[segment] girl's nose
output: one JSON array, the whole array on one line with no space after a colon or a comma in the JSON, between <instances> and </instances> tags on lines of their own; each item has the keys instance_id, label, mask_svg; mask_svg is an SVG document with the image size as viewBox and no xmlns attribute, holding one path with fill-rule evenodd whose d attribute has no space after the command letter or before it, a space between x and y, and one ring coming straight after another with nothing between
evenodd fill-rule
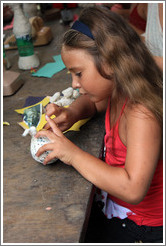
<instances>
[{"instance_id":1,"label":"girl's nose","mask_svg":"<svg viewBox=\"0 0 166 246\"><path fill-rule=\"evenodd\" d=\"M75 89L80 88L80 85L76 79L73 79L72 82L72 87Z\"/></svg>"}]
</instances>

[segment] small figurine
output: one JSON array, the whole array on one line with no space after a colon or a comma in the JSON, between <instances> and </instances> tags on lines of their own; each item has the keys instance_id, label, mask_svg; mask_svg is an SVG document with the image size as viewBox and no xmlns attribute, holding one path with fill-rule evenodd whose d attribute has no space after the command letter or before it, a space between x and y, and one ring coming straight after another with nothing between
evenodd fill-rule
<instances>
[{"instance_id":1,"label":"small figurine","mask_svg":"<svg viewBox=\"0 0 166 246\"><path fill-rule=\"evenodd\" d=\"M50 152L51 151L47 151L43 153L43 154L38 157L37 158L36 154L39 148L43 146L43 145L48 143L51 141L48 138L44 137L36 138L35 136L37 132L36 129L37 128L33 126L31 127L30 128L25 130L22 136L24 136L24 137L28 135L29 134L30 134L32 138L31 137L30 150L31 154L33 158L34 159L38 162L42 163L43 165L44 160L46 157ZM47 164L49 164L53 163L59 159L56 158L54 159Z\"/></svg>"},{"instance_id":2,"label":"small figurine","mask_svg":"<svg viewBox=\"0 0 166 246\"><path fill-rule=\"evenodd\" d=\"M59 106L67 106L69 105L80 95L78 90L73 89L72 87L68 87L68 88L62 91L62 93L58 92L57 92L51 97L50 98L50 103L54 103Z\"/></svg>"}]
</instances>

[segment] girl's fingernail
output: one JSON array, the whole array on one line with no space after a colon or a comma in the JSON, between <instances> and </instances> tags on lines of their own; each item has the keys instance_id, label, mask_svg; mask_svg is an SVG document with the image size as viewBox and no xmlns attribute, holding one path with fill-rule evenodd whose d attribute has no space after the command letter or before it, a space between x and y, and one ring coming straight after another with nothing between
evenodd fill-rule
<instances>
[{"instance_id":1,"label":"girl's fingernail","mask_svg":"<svg viewBox=\"0 0 166 246\"><path fill-rule=\"evenodd\" d=\"M45 116L46 120L49 118L46 114Z\"/></svg>"}]
</instances>

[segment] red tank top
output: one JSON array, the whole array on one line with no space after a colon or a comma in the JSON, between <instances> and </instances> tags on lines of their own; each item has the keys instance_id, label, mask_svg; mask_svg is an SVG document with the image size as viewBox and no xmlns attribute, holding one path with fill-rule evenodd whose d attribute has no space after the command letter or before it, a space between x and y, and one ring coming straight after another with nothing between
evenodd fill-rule
<instances>
[{"instance_id":1,"label":"red tank top","mask_svg":"<svg viewBox=\"0 0 166 246\"><path fill-rule=\"evenodd\" d=\"M139 29L143 31L145 31L146 27L146 20L145 20L138 14L137 7L139 5L135 6L130 14L129 18L129 22Z\"/></svg>"},{"instance_id":2,"label":"red tank top","mask_svg":"<svg viewBox=\"0 0 166 246\"><path fill-rule=\"evenodd\" d=\"M109 195L109 198L116 202L116 203L129 209L137 215L128 214L128 218L134 221L137 225L156 226L163 226L163 160L159 160L150 188L143 200L143 201L136 205L129 204L115 197ZM116 123L112 129L110 129L110 102L107 108L105 120L105 124L106 132L104 140L105 146L105 161L107 164L121 168L124 168L126 159L127 149L125 145L121 141L118 130L120 118L123 112L126 102L123 106L119 117Z\"/></svg>"}]
</instances>

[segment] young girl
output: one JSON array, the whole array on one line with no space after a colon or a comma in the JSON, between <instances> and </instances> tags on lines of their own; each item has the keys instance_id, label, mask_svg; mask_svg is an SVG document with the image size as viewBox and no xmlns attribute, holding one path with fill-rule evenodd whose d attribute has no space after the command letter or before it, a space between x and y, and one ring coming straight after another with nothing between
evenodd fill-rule
<instances>
[{"instance_id":1,"label":"young girl","mask_svg":"<svg viewBox=\"0 0 166 246\"><path fill-rule=\"evenodd\" d=\"M78 88L81 95L69 108L63 108L51 103L47 108L47 123L46 128L51 128L51 130L37 132L36 137L47 136L52 142L39 149L37 156L48 150L52 151L45 160L45 164L56 157L65 163L72 166L85 178L103 191L105 198L104 217L100 216L100 223L95 224L95 234L88 238L86 242L128 242L162 242L163 217L162 213L163 183L162 138L162 109L163 105L162 96L162 74L149 52L135 31L118 15L102 7L91 7L83 10L78 21L64 35L62 47L62 59L72 75L72 88ZM97 112L106 110L105 123L105 130L103 159L99 159L83 151L64 136L62 132L71 126L76 121L93 115ZM54 121L48 117L53 114L57 115Z\"/></svg>"}]
</instances>

